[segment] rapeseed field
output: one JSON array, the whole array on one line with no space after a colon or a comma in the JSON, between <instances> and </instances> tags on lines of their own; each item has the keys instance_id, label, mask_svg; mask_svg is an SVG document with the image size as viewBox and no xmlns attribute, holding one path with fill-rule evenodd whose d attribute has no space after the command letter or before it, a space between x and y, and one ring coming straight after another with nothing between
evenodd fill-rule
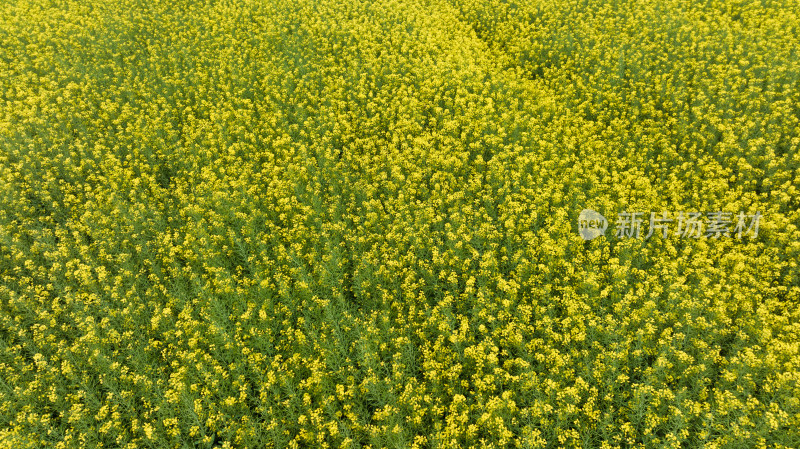
<instances>
[{"instance_id":1,"label":"rapeseed field","mask_svg":"<svg viewBox=\"0 0 800 449\"><path fill-rule=\"evenodd\" d=\"M615 1L585 0L7 0L0 2L0 448L799 448L800 440L800 8L795 0Z\"/></svg>"}]
</instances>

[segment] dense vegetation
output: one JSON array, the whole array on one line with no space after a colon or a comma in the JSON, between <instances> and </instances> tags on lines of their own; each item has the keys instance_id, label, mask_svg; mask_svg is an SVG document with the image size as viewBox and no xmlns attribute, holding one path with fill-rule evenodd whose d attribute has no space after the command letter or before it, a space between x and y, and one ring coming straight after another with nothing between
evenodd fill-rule
<instances>
[{"instance_id":1,"label":"dense vegetation","mask_svg":"<svg viewBox=\"0 0 800 449\"><path fill-rule=\"evenodd\" d=\"M800 12L795 1L360 0L11 0L0 5L0 448L405 447L800 448L800 40ZM616 238L613 233L585 242L578 233L578 213L588 207L614 221L620 212L700 211L762 214L758 236Z\"/></svg>"}]
</instances>

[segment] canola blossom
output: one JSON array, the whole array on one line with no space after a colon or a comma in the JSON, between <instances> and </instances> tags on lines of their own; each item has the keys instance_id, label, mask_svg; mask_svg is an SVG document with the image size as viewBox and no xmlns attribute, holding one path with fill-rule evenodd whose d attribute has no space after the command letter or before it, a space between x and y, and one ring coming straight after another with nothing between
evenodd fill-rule
<instances>
[{"instance_id":1,"label":"canola blossom","mask_svg":"<svg viewBox=\"0 0 800 449\"><path fill-rule=\"evenodd\" d=\"M618 448L800 448L800 9L792 0L624 1L576 0L10 0L0 2L0 448Z\"/></svg>"}]
</instances>

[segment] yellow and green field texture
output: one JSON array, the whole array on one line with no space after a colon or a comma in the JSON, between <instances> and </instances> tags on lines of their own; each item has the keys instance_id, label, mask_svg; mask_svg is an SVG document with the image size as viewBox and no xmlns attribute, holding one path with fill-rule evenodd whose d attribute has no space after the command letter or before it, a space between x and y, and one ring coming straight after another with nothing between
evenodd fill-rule
<instances>
[{"instance_id":1,"label":"yellow and green field texture","mask_svg":"<svg viewBox=\"0 0 800 449\"><path fill-rule=\"evenodd\" d=\"M800 438L800 7L796 0L527 0L3 0L0 4L0 448L799 448ZM584 240L579 213L594 210L609 221L605 234ZM703 231L683 235L676 225L699 212ZM729 213L730 230L707 233L717 212ZM640 211L641 235L624 231L624 216ZM738 215L750 226L736 232Z\"/></svg>"}]
</instances>

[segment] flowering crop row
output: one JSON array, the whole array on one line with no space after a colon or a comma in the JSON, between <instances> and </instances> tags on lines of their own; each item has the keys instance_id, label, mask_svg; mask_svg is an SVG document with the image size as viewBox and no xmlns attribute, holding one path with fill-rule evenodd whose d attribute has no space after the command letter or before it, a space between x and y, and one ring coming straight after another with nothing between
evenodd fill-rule
<instances>
[{"instance_id":1,"label":"flowering crop row","mask_svg":"<svg viewBox=\"0 0 800 449\"><path fill-rule=\"evenodd\" d=\"M792 1L404 0L114 0L19 0L0 2L0 442L2 448L384 448L596 448L800 448L800 156L800 19ZM580 237L578 218L581 211L735 211L748 219L760 215L757 238L696 239Z\"/></svg>"}]
</instances>

